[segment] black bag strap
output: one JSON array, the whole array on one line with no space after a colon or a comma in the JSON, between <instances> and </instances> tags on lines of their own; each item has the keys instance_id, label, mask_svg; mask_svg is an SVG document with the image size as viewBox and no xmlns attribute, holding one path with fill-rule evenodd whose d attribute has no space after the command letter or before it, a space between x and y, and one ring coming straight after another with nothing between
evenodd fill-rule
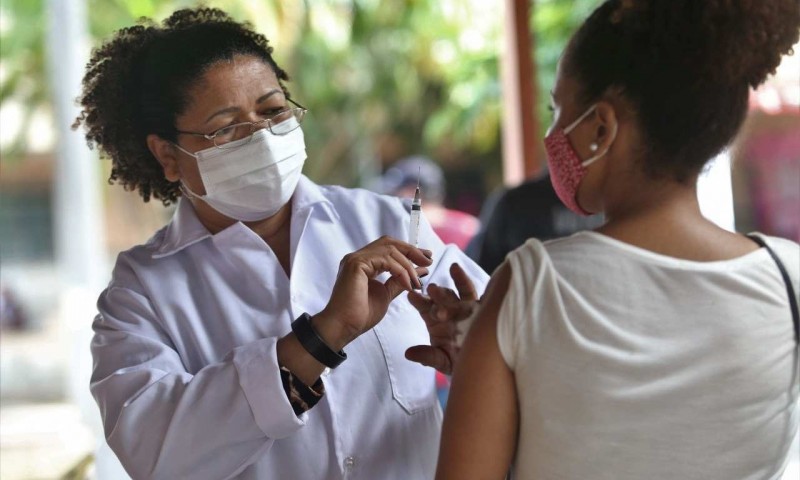
<instances>
[{"instance_id":1,"label":"black bag strap","mask_svg":"<svg viewBox=\"0 0 800 480\"><path fill-rule=\"evenodd\" d=\"M777 265L779 269L787 289L788 296L793 319L795 338L796 342L800 345L800 313L798 310L798 302L795 296L793 287L789 275L780 259L770 247L766 243L763 239L755 235L748 235L749 238L761 246L766 249Z\"/></svg>"}]
</instances>

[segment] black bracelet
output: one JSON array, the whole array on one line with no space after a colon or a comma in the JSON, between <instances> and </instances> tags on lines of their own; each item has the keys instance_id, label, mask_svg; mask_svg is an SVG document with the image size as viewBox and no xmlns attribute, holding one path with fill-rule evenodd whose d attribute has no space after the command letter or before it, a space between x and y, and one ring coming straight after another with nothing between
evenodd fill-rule
<instances>
[{"instance_id":1,"label":"black bracelet","mask_svg":"<svg viewBox=\"0 0 800 480\"><path fill-rule=\"evenodd\" d=\"M335 368L344 361L347 357L344 351L335 352L329 347L313 328L311 324L311 317L308 313L304 313L291 324L292 329L301 345L318 361L329 368Z\"/></svg>"}]
</instances>

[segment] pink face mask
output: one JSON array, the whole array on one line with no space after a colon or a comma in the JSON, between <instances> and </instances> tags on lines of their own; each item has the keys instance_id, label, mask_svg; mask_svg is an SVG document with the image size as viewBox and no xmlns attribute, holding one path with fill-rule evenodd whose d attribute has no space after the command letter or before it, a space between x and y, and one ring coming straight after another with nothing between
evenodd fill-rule
<instances>
[{"instance_id":1,"label":"pink face mask","mask_svg":"<svg viewBox=\"0 0 800 480\"><path fill-rule=\"evenodd\" d=\"M549 167L550 179L557 195L567 208L576 213L584 216L592 214L579 206L576 198L579 185L587 171L587 167L607 153L608 148L586 160L582 161L566 136L595 110L597 105L593 105L575 121L564 129L556 129L544 138L544 143ZM612 136L616 137L616 126Z\"/></svg>"}]
</instances>

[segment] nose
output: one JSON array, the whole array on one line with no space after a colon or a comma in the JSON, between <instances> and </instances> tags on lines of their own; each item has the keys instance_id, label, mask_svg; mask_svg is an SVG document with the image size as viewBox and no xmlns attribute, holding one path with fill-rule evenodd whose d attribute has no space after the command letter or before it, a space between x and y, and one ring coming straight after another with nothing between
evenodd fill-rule
<instances>
[{"instance_id":1,"label":"nose","mask_svg":"<svg viewBox=\"0 0 800 480\"><path fill-rule=\"evenodd\" d=\"M268 119L259 118L257 115L255 118L250 120L252 123L251 127L252 133L254 133L259 130L266 128L267 128L268 123Z\"/></svg>"}]
</instances>

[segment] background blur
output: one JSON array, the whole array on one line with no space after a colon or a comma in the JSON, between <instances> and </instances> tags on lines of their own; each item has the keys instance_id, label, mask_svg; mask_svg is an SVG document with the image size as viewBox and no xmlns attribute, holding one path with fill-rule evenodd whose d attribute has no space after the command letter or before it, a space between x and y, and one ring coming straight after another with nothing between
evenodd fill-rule
<instances>
[{"instance_id":1,"label":"background blur","mask_svg":"<svg viewBox=\"0 0 800 480\"><path fill-rule=\"evenodd\" d=\"M171 210L107 183L110 163L87 149L80 133L68 129L77 113L74 103L89 50L113 32L145 16L160 20L177 8L196 5L193 1L117 0L0 0L0 427L0 479L57 479L72 469L88 465L100 431L97 409L87 391L91 365L88 346L95 299L108 280L115 253L146 240L170 218ZM410 154L426 154L440 164L448 184L445 206L478 215L485 198L503 184L501 59L503 46L505 0L221 0L205 2L251 23L271 40L278 63L291 74L290 91L311 112L303 124L309 156L304 172L316 182L368 186L393 162ZM751 115L735 146L716 163L721 166L706 179L704 210L719 216L726 227L744 232L755 230L800 241L800 58L787 56L775 78L751 96ZM545 108L558 57L569 35L597 4L598 0L536 0L530 3L529 26L534 48L537 129L536 144L551 120ZM114 472L114 465L97 465L96 472ZM785 478L798 478L796 463Z\"/></svg>"}]
</instances>

